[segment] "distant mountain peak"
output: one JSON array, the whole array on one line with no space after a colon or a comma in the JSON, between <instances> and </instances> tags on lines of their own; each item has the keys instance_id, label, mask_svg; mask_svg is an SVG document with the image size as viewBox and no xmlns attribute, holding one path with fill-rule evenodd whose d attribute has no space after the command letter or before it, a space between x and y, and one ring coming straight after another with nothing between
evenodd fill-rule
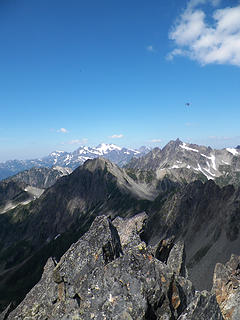
<instances>
[{"instance_id":1,"label":"distant mountain peak","mask_svg":"<svg viewBox=\"0 0 240 320\"><path fill-rule=\"evenodd\" d=\"M22 160L7 161L6 163L0 163L0 180L11 176L25 170L35 167L45 167L50 168L54 166L67 167L74 169L83 164L86 160L95 158L99 157L103 157L110 160L111 162L115 163L121 167L125 165L130 161L132 157L139 157L151 151L147 147L142 147L141 150L120 147L114 144L101 143L96 147L85 146L81 146L73 152L68 152L60 150L53 151L47 156L40 159Z\"/></svg>"},{"instance_id":2,"label":"distant mountain peak","mask_svg":"<svg viewBox=\"0 0 240 320\"><path fill-rule=\"evenodd\" d=\"M102 143L100 144L95 148L104 154L107 152L115 150L120 150L118 151L122 150L122 148L114 144L108 144Z\"/></svg>"},{"instance_id":3,"label":"distant mountain peak","mask_svg":"<svg viewBox=\"0 0 240 320\"><path fill-rule=\"evenodd\" d=\"M169 142L162 150L158 149L154 149L146 155L130 161L128 165L129 168L144 170L150 170L155 171L157 178L161 179L166 175L170 175L173 179L178 180L182 179L189 182L198 178L212 180L222 177L226 180L230 181L230 171L236 172L233 176L237 176L240 171L240 149L234 148L227 148L220 150L216 150L209 147L183 142L179 139ZM227 169L226 170L226 165L232 167Z\"/></svg>"}]
</instances>

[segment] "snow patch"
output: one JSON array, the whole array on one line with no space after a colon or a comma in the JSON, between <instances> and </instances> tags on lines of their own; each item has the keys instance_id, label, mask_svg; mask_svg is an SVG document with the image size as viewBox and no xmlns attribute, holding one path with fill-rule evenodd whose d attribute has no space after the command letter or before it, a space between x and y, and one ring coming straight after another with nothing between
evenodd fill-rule
<instances>
[{"instance_id":1,"label":"snow patch","mask_svg":"<svg viewBox=\"0 0 240 320\"><path fill-rule=\"evenodd\" d=\"M176 165L174 165L168 169L176 169L174 168L178 169L176 168L182 168L180 166L175 164Z\"/></svg>"},{"instance_id":2,"label":"snow patch","mask_svg":"<svg viewBox=\"0 0 240 320\"><path fill-rule=\"evenodd\" d=\"M208 159L211 159L211 157L209 157L203 154L200 155Z\"/></svg>"},{"instance_id":3,"label":"snow patch","mask_svg":"<svg viewBox=\"0 0 240 320\"><path fill-rule=\"evenodd\" d=\"M202 169L200 165L199 164L198 162L198 166L197 171L199 171L203 173L207 178L208 180L213 179L213 175L214 177L215 175L211 173L208 169Z\"/></svg>"},{"instance_id":4,"label":"snow patch","mask_svg":"<svg viewBox=\"0 0 240 320\"><path fill-rule=\"evenodd\" d=\"M208 158L211 160L213 169L216 171L217 171L216 164L216 159L215 155L212 154L211 157Z\"/></svg>"},{"instance_id":5,"label":"snow patch","mask_svg":"<svg viewBox=\"0 0 240 320\"><path fill-rule=\"evenodd\" d=\"M181 144L180 147L189 151L198 152L200 152L196 149L194 149L187 146L186 143L183 142L182 146Z\"/></svg>"},{"instance_id":6,"label":"snow patch","mask_svg":"<svg viewBox=\"0 0 240 320\"><path fill-rule=\"evenodd\" d=\"M212 168L216 171L217 171L216 162L216 158L214 154L210 155L212 156L207 156L203 154L200 155L202 156L210 160L211 160L212 164ZM208 161L207 162L208 167L210 167L210 165Z\"/></svg>"},{"instance_id":7,"label":"snow patch","mask_svg":"<svg viewBox=\"0 0 240 320\"><path fill-rule=\"evenodd\" d=\"M222 161L223 163L227 165L229 165L231 164L223 160Z\"/></svg>"},{"instance_id":8,"label":"snow patch","mask_svg":"<svg viewBox=\"0 0 240 320\"><path fill-rule=\"evenodd\" d=\"M232 148L226 148L226 150L236 156L237 155L239 155L238 151L236 149Z\"/></svg>"}]
</instances>

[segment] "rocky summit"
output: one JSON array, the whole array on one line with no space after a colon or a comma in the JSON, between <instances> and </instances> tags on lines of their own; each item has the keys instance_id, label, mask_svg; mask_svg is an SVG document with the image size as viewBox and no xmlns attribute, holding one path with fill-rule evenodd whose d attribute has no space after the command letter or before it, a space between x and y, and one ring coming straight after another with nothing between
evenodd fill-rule
<instances>
[{"instance_id":1,"label":"rocky summit","mask_svg":"<svg viewBox=\"0 0 240 320\"><path fill-rule=\"evenodd\" d=\"M117 217L113 222L105 216L99 216L95 219L90 228L78 241L71 246L58 262L52 257L48 259L41 279L14 311L11 305L1 314L1 319L29 320L78 319L87 320L91 319L102 320L116 319L137 320L143 319L166 320L186 320L190 319L201 320L219 320L224 319L219 306L214 292L196 291L191 282L186 276L184 262L184 247L183 242L177 243L171 242L168 253L162 262L160 253L166 249L168 241L163 242L155 247L148 246L141 239L141 235L147 215L142 213L130 218L125 219Z\"/></svg>"},{"instance_id":2,"label":"rocky summit","mask_svg":"<svg viewBox=\"0 0 240 320\"><path fill-rule=\"evenodd\" d=\"M215 180L219 185L223 186L228 184L232 184L236 186L240 184L240 153L238 148L212 149L211 147L201 146L183 142L178 139L177 140L169 142L163 149L155 148L144 156L138 158L134 158L125 166L129 169L133 170L138 177L138 171L150 171L154 178L161 179L165 176L171 177L173 181L190 182L199 179L203 181L210 180Z\"/></svg>"}]
</instances>

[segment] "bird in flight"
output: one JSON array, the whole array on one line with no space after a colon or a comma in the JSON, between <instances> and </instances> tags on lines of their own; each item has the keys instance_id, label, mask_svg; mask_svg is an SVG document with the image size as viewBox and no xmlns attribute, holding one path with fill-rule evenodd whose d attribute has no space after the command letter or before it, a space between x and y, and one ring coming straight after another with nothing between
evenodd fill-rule
<instances>
[{"instance_id":1,"label":"bird in flight","mask_svg":"<svg viewBox=\"0 0 240 320\"><path fill-rule=\"evenodd\" d=\"M185 106L189 107L191 104L192 103L189 102L185 103Z\"/></svg>"}]
</instances>

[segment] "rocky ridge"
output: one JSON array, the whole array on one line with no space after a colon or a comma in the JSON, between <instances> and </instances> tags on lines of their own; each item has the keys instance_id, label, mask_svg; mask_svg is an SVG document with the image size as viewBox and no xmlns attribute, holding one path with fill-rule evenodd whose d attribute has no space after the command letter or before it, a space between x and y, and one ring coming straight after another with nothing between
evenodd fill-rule
<instances>
[{"instance_id":1,"label":"rocky ridge","mask_svg":"<svg viewBox=\"0 0 240 320\"><path fill-rule=\"evenodd\" d=\"M184 263L183 250L174 250L176 245L182 247L182 243L176 243L170 251L171 259L165 263L157 259L154 254L154 248L148 246L141 240L140 235L147 215L143 213L131 219L124 220L118 217L113 223L105 216L100 216L96 218L88 232L79 240L71 246L58 263L51 257L45 266L41 280L27 295L18 307L13 311L10 305L1 315L2 319L15 320L32 319L30 320L76 319L87 320L92 319L101 320L105 319L138 320L150 319L161 320L205 320L222 320L223 318L214 293L205 292L196 292L190 281L181 275L179 264Z\"/></svg>"},{"instance_id":2,"label":"rocky ridge","mask_svg":"<svg viewBox=\"0 0 240 320\"><path fill-rule=\"evenodd\" d=\"M14 176L10 178L0 181L0 214L7 212L9 210L11 210L20 205L25 205L40 197L44 191L46 189L52 186L61 177L69 174L73 171L69 168L53 167L55 168L34 168L21 172Z\"/></svg>"}]
</instances>

